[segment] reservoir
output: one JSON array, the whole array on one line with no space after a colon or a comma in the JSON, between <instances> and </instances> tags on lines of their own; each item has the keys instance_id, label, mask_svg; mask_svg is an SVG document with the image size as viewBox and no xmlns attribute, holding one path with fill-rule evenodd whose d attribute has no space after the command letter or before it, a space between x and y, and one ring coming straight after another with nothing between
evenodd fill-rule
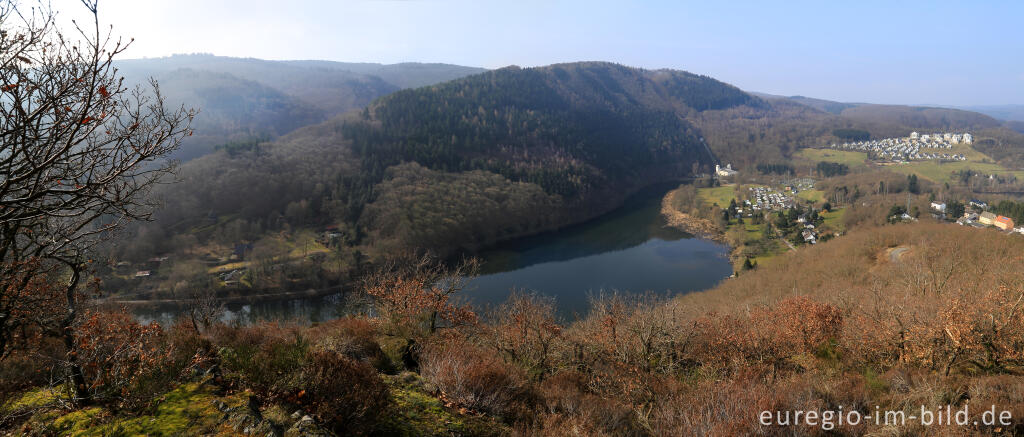
<instances>
[{"instance_id":1,"label":"reservoir","mask_svg":"<svg viewBox=\"0 0 1024 437\"><path fill-rule=\"evenodd\" d=\"M668 227L660 212L661 200L667 192L678 185L664 185L643 190L629 199L622 207L588 222L541 234L509 241L487 249L478 254L482 261L481 275L468 283L461 296L479 309L501 304L513 289L532 291L555 298L560 315L568 320L587 313L590 296L604 292L635 293L652 292L662 295L674 295L711 288L733 273L727 246ZM351 293L311 298L229 305L226 320L246 323L258 320L295 318L307 322L325 321L362 304ZM169 321L176 312L148 309L138 314L145 320Z\"/></svg>"},{"instance_id":2,"label":"reservoir","mask_svg":"<svg viewBox=\"0 0 1024 437\"><path fill-rule=\"evenodd\" d=\"M609 292L632 293L653 292L664 296L709 289L732 274L727 246L668 227L660 212L662 198L673 186L654 187L640 192L615 211L588 222L556 231L511 241L481 252L482 275L470 282L465 296L477 306L495 305L503 302L512 288L535 292L554 297L561 314L567 317L586 314L590 296Z\"/></svg>"}]
</instances>

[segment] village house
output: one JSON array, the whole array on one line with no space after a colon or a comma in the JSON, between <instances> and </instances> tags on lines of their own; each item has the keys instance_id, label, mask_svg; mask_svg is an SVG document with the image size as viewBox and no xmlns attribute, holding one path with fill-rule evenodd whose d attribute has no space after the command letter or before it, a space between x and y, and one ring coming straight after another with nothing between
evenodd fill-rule
<instances>
[{"instance_id":1,"label":"village house","mask_svg":"<svg viewBox=\"0 0 1024 437\"><path fill-rule=\"evenodd\" d=\"M944 213L946 212L946 204L942 202L931 202L931 208L937 211Z\"/></svg>"},{"instance_id":2,"label":"village house","mask_svg":"<svg viewBox=\"0 0 1024 437\"><path fill-rule=\"evenodd\" d=\"M1000 215L994 219L994 223L993 224L997 227L1002 230L1012 230L1014 227L1014 222L1011 218Z\"/></svg>"},{"instance_id":3,"label":"village house","mask_svg":"<svg viewBox=\"0 0 1024 437\"><path fill-rule=\"evenodd\" d=\"M810 244L815 244L816 242L816 238L815 233L811 230L807 229L801 232L801 234L805 242L809 243Z\"/></svg>"},{"instance_id":4,"label":"village house","mask_svg":"<svg viewBox=\"0 0 1024 437\"><path fill-rule=\"evenodd\" d=\"M752 202L749 203L753 211L786 209L791 206L793 201L791 197L782 194L769 187L761 186L749 188L752 195Z\"/></svg>"},{"instance_id":5,"label":"village house","mask_svg":"<svg viewBox=\"0 0 1024 437\"><path fill-rule=\"evenodd\" d=\"M993 225L997 217L995 214L986 211L980 214L979 217L978 222L984 225Z\"/></svg>"}]
</instances>

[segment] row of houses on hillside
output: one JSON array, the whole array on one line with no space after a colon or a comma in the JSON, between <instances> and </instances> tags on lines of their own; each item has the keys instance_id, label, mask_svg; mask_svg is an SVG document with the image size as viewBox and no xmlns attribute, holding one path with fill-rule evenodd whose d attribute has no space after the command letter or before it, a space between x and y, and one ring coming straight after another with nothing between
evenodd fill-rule
<instances>
[{"instance_id":1,"label":"row of houses on hillside","mask_svg":"<svg viewBox=\"0 0 1024 437\"><path fill-rule=\"evenodd\" d=\"M962 143L965 144L973 144L973 136L969 133L955 133L949 132L945 133L919 134L917 131L910 133L909 140L918 140L924 142L943 142L954 145Z\"/></svg>"},{"instance_id":2,"label":"row of houses on hillside","mask_svg":"<svg viewBox=\"0 0 1024 437\"><path fill-rule=\"evenodd\" d=\"M834 149L867 152L873 159L882 160L901 161L924 160L957 161L966 161L966 156L958 153L940 152L941 149L952 149L954 145L962 143L969 144L973 142L973 137L968 133L927 134L923 135L913 132L910 137L880 139L837 144L833 143L830 148ZM925 149L938 149L940 150L923 150Z\"/></svg>"}]
</instances>

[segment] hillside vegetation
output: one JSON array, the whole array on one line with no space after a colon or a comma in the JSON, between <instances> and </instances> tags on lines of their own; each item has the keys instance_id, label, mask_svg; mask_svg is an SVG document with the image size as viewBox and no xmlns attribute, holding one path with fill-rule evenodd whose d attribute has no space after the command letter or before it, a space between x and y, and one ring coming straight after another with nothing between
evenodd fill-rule
<instances>
[{"instance_id":1,"label":"hillside vegetation","mask_svg":"<svg viewBox=\"0 0 1024 437\"><path fill-rule=\"evenodd\" d=\"M275 61L196 54L118 61L119 73L125 76L127 85L144 82L152 78L157 79L169 103L202 109L194 124L196 135L188 139L174 157L185 161L210 153L218 145L233 141L270 140L303 126L319 123L333 116L365 106L375 99L399 89L433 84L484 71L483 69L442 64L425 64L409 63L388 65L344 63L321 61Z\"/></svg>"},{"instance_id":2,"label":"hillside vegetation","mask_svg":"<svg viewBox=\"0 0 1024 437\"><path fill-rule=\"evenodd\" d=\"M345 68L362 73L377 71L423 71L431 77L462 71L443 65L340 64L304 61L282 63L199 56L153 61L167 70L185 65L226 70L224 74L265 74L264 83L282 80L275 88L248 87L276 97L252 97L211 102L214 116L242 109L267 119L249 130L234 131L231 143L213 146L221 151L184 164L179 173L183 183L167 186L158 194L166 204L156 223L140 225L130 243L114 250L116 259L139 262L157 255L174 254L175 260L226 258L238 244L255 243L258 255L281 261L274 247L297 244L297 233L335 229L324 261L307 260L293 275L317 275L317 280L294 283L322 287L344 279L386 252L405 249L424 249L447 255L584 220L615 208L631 193L647 185L709 172L714 164L730 162L748 179L757 167L788 172L821 166L823 161L843 161L852 171L863 171L863 164L802 149L841 141L836 135L896 136L941 125L960 129L990 125L989 118L951 110L922 110L872 105L849 106L837 114L806 105L808 99L760 98L710 78L679 71L637 69L609 63L577 63L525 69L509 67L435 85L396 91L364 107L268 141L243 137L272 138L306 121L274 120L275 111L258 109L267 103L297 115L291 119L309 120L327 114L299 95L274 92L300 86L297 80L284 77L306 68L303 78L313 87ZM1017 139L1001 127L986 127L979 135L978 148L1016 150ZM173 267L161 268L156 281L147 281L146 290L168 294ZM901 111L917 114L903 118L924 127L902 125L886 117ZM173 69L178 73L229 80L227 76ZM258 288L282 283L249 278L245 283ZM213 139L232 130L207 129ZM952 170L945 171L940 181L950 180ZM1009 152L1002 155L1005 162L1015 162ZM884 116L869 116L878 107Z\"/></svg>"},{"instance_id":3,"label":"hillside vegetation","mask_svg":"<svg viewBox=\"0 0 1024 437\"><path fill-rule=\"evenodd\" d=\"M379 317L344 318L313 327L266 325L244 328L215 325L196 329L185 322L165 330L97 313L81 335L100 336L132 353L124 356L87 348L86 360L107 360L129 373L88 373L104 406L71 412L60 409L60 392L24 391L0 410L43 432L100 429L148 432L185 427L202 433L241 422L266 429L332 429L341 435L408 433L482 435L517 433L535 435L820 435L824 430L850 436L889 431L906 434L990 435L995 428L983 425L927 428L912 420L901 423L838 423L789 426L763 425L760 412L839 410L867 415L879 410L916 414L923 407L934 412L948 404L957 412L969 405L969 421L980 421L991 404L1012 415L1012 427L1024 413L1016 379L1024 364L1019 346L1024 340L1024 319L1020 312L1024 240L993 231L945 224L910 224L860 228L829 242L777 256L769 267L752 270L715 288L665 301L652 297L596 296L587 317L570 323L557 319L554 300L534 294L514 292L507 303L489 313L475 314L448 301L445 282L430 287L435 270L416 270L415 262L367 281L367 293L381 296ZM5 363L5 370L45 375L46 361L15 356Z\"/></svg>"},{"instance_id":4,"label":"hillside vegetation","mask_svg":"<svg viewBox=\"0 0 1024 437\"><path fill-rule=\"evenodd\" d=\"M336 228L340 234L326 262L349 272L360 267L360 256L378 257L383 250L418 249L448 254L585 220L615 208L632 193L650 184L684 178L712 168L716 160L687 116L726 108L762 104L755 98L716 80L683 72L649 71L602 63L581 63L531 69L506 68L433 86L396 92L361 110L290 133L273 142L239 142L181 166L180 182L157 192L166 205L156 223L142 225L129 245L121 245L116 254L120 259L143 260L160 253L176 253L176 259L188 259L228 247L302 229Z\"/></svg>"}]
</instances>

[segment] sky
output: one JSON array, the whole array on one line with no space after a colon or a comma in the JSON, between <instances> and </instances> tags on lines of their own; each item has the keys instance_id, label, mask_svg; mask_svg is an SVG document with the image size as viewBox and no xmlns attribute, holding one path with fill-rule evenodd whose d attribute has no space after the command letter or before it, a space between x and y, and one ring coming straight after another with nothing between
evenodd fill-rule
<instances>
[{"instance_id":1,"label":"sky","mask_svg":"<svg viewBox=\"0 0 1024 437\"><path fill-rule=\"evenodd\" d=\"M522 0L489 1L423 0L99 0L100 22L113 25L116 33L136 39L126 58L158 57L178 53L197 53L268 59L316 59L353 62L438 62L492 68L510 65L535 66L586 60L610 61L643 68L674 68L707 75L747 90L782 95L801 95L840 101L901 104L976 105L1024 104L1024 33L1018 30L1024 15L1024 2L864 1L544 1ZM79 0L49 0L64 22L84 12Z\"/></svg>"}]
</instances>

